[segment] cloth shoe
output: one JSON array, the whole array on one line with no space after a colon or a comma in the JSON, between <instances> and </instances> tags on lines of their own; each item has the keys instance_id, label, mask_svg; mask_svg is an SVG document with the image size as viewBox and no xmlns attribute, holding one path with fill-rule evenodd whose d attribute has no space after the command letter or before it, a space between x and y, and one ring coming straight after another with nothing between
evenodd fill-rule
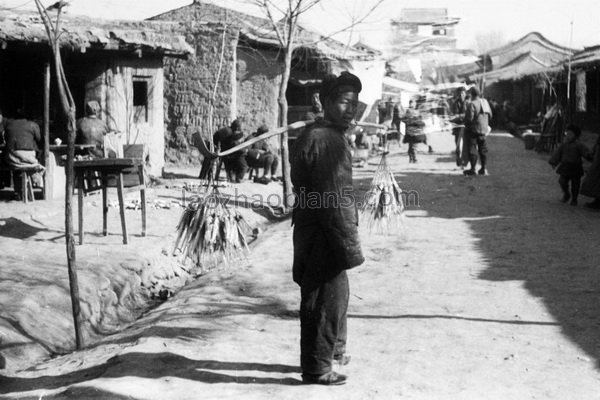
<instances>
[{"instance_id":1,"label":"cloth shoe","mask_svg":"<svg viewBox=\"0 0 600 400\"><path fill-rule=\"evenodd\" d=\"M265 184L265 185L271 182L271 179L263 176L264 177L254 178L254 182L257 183Z\"/></svg>"},{"instance_id":2,"label":"cloth shoe","mask_svg":"<svg viewBox=\"0 0 600 400\"><path fill-rule=\"evenodd\" d=\"M302 374L302 382L305 384L333 385L341 385L346 383L347 376L337 373L333 371L328 372L322 375Z\"/></svg>"},{"instance_id":3,"label":"cloth shoe","mask_svg":"<svg viewBox=\"0 0 600 400\"><path fill-rule=\"evenodd\" d=\"M463 171L463 174L466 176L472 176L476 175L476 172L474 170L471 169Z\"/></svg>"},{"instance_id":4,"label":"cloth shoe","mask_svg":"<svg viewBox=\"0 0 600 400\"><path fill-rule=\"evenodd\" d=\"M483 168L481 168L480 170L479 168L478 174L481 175L488 176L489 174L487 170Z\"/></svg>"}]
</instances>

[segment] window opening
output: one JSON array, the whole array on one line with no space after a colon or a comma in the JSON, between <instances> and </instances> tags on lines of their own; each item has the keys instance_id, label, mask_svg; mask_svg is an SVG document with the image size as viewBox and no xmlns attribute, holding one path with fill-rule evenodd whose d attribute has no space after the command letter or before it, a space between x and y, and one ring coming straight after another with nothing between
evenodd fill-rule
<instances>
[{"instance_id":1,"label":"window opening","mask_svg":"<svg viewBox=\"0 0 600 400\"><path fill-rule=\"evenodd\" d=\"M148 84L147 80L138 79L134 78L133 83L133 103L134 119L134 123L148 123L148 107L149 99Z\"/></svg>"}]
</instances>

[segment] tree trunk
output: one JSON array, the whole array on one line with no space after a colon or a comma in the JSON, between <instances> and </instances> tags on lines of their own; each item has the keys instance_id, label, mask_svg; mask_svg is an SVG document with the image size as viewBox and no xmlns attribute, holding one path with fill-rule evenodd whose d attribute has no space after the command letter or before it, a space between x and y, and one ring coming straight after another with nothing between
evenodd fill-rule
<instances>
[{"instance_id":1,"label":"tree trunk","mask_svg":"<svg viewBox=\"0 0 600 400\"><path fill-rule=\"evenodd\" d=\"M49 62L44 63L44 79L43 102L43 126L44 148L43 153L44 165L47 169L49 166L49 148L50 144L49 139L50 101L51 68ZM53 190L54 184L50 171L47 170L44 176L44 200L47 200L51 198L50 190Z\"/></svg>"},{"instance_id":2,"label":"tree trunk","mask_svg":"<svg viewBox=\"0 0 600 400\"><path fill-rule=\"evenodd\" d=\"M65 188L65 234L68 272L75 332L76 349L80 349L83 345L81 335L81 317L77 273L76 268L75 243L73 231L72 208L72 203L74 184L74 151L76 128L76 110L72 95L69 89L65 74L63 69L58 36L60 31L59 26L61 5L58 10L54 27L47 11L40 0L35 0L35 4L45 27L53 57L57 85L61 108L68 121L67 130L67 160L65 168L66 179ZM49 98L49 86L47 90L45 102L45 113L49 108L47 102ZM46 69L46 86L48 86L49 71L49 65ZM45 131L45 140L49 138L48 133ZM45 130L47 129L47 119L45 119Z\"/></svg>"},{"instance_id":3,"label":"tree trunk","mask_svg":"<svg viewBox=\"0 0 600 400\"><path fill-rule=\"evenodd\" d=\"M288 141L288 132L286 131L280 135L281 143L281 157L283 189L283 207L286 212L292 205L292 186L290 168ZM279 91L278 103L279 109L279 126L288 126L287 117L288 105L286 95L291 69L292 50L288 48L284 54L284 69Z\"/></svg>"},{"instance_id":4,"label":"tree trunk","mask_svg":"<svg viewBox=\"0 0 600 400\"><path fill-rule=\"evenodd\" d=\"M66 248L68 271L71 297L72 309L74 320L76 349L81 349L83 345L81 334L81 326L82 322L78 284L76 260L75 241L73 230L73 216L72 209L74 185L74 159L75 129L76 117L74 108L70 108L68 112L68 124L67 128L68 134L67 160L65 170L66 174L65 197L65 226Z\"/></svg>"}]
</instances>

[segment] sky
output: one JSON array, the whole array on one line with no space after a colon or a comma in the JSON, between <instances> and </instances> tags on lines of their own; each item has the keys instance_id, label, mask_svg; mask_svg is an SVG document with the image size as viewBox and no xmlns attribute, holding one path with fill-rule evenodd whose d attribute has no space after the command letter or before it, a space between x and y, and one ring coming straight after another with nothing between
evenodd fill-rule
<instances>
[{"instance_id":1,"label":"sky","mask_svg":"<svg viewBox=\"0 0 600 400\"><path fill-rule=\"evenodd\" d=\"M383 0L383 2L365 22L353 31L349 39L348 33L336 37L341 40L354 42L360 38L364 42L375 46L389 39L389 18L399 18L401 8L419 8L438 7L447 8L449 16L461 18L456 30L459 47L477 50L475 37L493 33L505 42L515 40L535 30L559 45L581 49L585 46L600 45L600 25L597 21L600 14L600 0L574 0L570 1L544 0ZM143 19L172 9L191 4L193 0L72 0L67 12L72 15L79 14L100 18L115 19ZM322 0L320 4L314 7L305 17L302 23L307 27L327 34L346 27L350 24L353 15L364 15L377 0ZM227 5L260 16L260 11L249 5L249 0L206 0L221 5ZM0 8L35 9L33 0L0 0ZM43 4L51 5L56 0L42 0Z\"/></svg>"}]
</instances>

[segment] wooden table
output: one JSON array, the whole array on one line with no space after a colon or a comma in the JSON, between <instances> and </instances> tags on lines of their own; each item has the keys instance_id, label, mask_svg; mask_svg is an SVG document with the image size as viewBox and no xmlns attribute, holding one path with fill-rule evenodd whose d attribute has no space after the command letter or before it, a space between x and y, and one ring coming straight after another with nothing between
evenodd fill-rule
<instances>
[{"instance_id":1,"label":"wooden table","mask_svg":"<svg viewBox=\"0 0 600 400\"><path fill-rule=\"evenodd\" d=\"M67 144L62 144L58 145L52 144L49 147L49 153L47 162L45 166L46 168L44 191L44 199L51 199L64 198L65 192L65 183L66 179L64 167L65 161L63 157L66 157L67 151ZM75 144L75 154L82 154L88 149L94 148L97 146L93 144Z\"/></svg>"},{"instance_id":2,"label":"wooden table","mask_svg":"<svg viewBox=\"0 0 600 400\"><path fill-rule=\"evenodd\" d=\"M66 153L68 147L66 144L62 144L58 145L54 144L49 146L49 151L64 152ZM95 148L98 147L94 144L76 144L75 143L74 148L76 152L78 151Z\"/></svg>"},{"instance_id":3,"label":"wooden table","mask_svg":"<svg viewBox=\"0 0 600 400\"><path fill-rule=\"evenodd\" d=\"M146 236L146 215L145 186L143 166L143 160L136 158L107 158L105 159L99 159L74 161L74 166L76 185L78 192L79 241L82 245L84 241L83 218L83 197L85 190L85 180L86 172L99 172L98 178L101 182L103 219L103 235L107 236L107 215L108 211L107 196L107 185L108 181L111 177L116 179L116 183L120 212L121 223L123 236L123 243L127 244L128 240L123 193L123 171L130 168L136 168L139 178L139 184L141 205L142 221L142 236Z\"/></svg>"}]
</instances>

